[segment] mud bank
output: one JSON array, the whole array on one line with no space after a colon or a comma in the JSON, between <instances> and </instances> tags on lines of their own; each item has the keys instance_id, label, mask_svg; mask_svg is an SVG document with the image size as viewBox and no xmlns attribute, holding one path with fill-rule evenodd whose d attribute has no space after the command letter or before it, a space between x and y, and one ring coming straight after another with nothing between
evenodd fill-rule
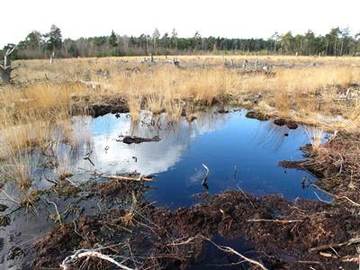
<instances>
[{"instance_id":1,"label":"mud bank","mask_svg":"<svg viewBox=\"0 0 360 270\"><path fill-rule=\"evenodd\" d=\"M331 136L327 142L318 146L308 145L302 147L306 157L303 161L281 162L281 165L288 168L297 168L307 170L318 176L319 178L317 185L331 193L333 198L352 207L359 207L360 196L358 191L360 187L360 133L353 133L337 132Z\"/></svg>"},{"instance_id":2,"label":"mud bank","mask_svg":"<svg viewBox=\"0 0 360 270\"><path fill-rule=\"evenodd\" d=\"M86 96L73 96L71 100L70 106L72 115L84 115L82 114L90 115L94 117L102 116L110 113L114 114L123 113L129 113L129 107L127 99L125 97L111 96L99 96L94 99L94 97ZM205 111L214 106L219 107L218 113L229 113L230 111L225 109L224 105L230 105L230 97L226 96L221 96L219 97L215 97L209 102L205 100L196 100L185 98L180 100L176 100L173 102L180 104L182 108L181 116L187 116L191 118L191 113L196 112ZM149 98L143 97L140 103L141 110L145 110L149 101ZM166 112L165 108L158 111L154 111L153 114L160 114Z\"/></svg>"},{"instance_id":3,"label":"mud bank","mask_svg":"<svg viewBox=\"0 0 360 270\"><path fill-rule=\"evenodd\" d=\"M124 98L114 97L111 98L107 97L100 98L99 96L97 101L93 101L87 96L73 96L71 102L72 100L71 107L70 105L72 115L81 115L85 114L90 115L94 117L97 117L105 115L109 113L115 114L118 113L129 113L129 108L127 102Z\"/></svg>"},{"instance_id":4,"label":"mud bank","mask_svg":"<svg viewBox=\"0 0 360 270\"><path fill-rule=\"evenodd\" d=\"M210 239L217 235L230 239L241 237L253 247L251 258L259 262L269 269L309 269L310 265L318 269L336 269L340 266L351 269L357 265L353 264L357 259L356 245L351 242L360 225L360 220L343 209L318 202L301 200L291 203L279 197L271 196L256 198L240 191L234 191L212 196L204 195L202 204L189 208L182 208L172 212L165 209L155 207L150 204L139 202L131 213L123 209L114 209L94 217L84 215L70 223L57 228L37 242L35 259L32 268L39 269L46 267L58 267L66 256L73 254L74 250L103 247L101 253L125 259L126 265L131 268L186 269L194 265L199 265L199 258ZM85 269L112 269L112 265L98 259L80 259L73 262L75 267L85 266ZM221 256L230 263L238 262L242 260L223 252ZM242 263L250 269L260 269L253 265L246 262ZM107 192L108 196L116 196L116 192ZM207 265L202 260L201 265Z\"/></svg>"}]
</instances>

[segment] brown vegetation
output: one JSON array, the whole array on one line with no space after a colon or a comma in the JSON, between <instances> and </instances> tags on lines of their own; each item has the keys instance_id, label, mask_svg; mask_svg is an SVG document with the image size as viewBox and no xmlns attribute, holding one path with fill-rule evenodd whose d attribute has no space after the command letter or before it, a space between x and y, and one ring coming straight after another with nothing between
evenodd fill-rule
<instances>
[{"instance_id":1,"label":"brown vegetation","mask_svg":"<svg viewBox=\"0 0 360 270\"><path fill-rule=\"evenodd\" d=\"M323 269L336 269L340 266L352 266L351 260L357 259L356 244L358 240L356 233L360 221L348 211L342 211L338 208L316 202L298 201L294 203L275 197L255 198L238 190L211 197L205 197L205 202L201 205L172 212L139 202L132 209L131 222L127 221L130 213L124 210L109 210L95 217L84 216L72 223L59 227L38 242L36 248L38 255L34 265L35 269L58 266L66 256L72 254L74 249L99 252L113 258L124 258L120 262L130 268L175 269L186 269L187 266L199 264L203 267L214 262L206 253L206 242L214 236L221 235L229 239L243 237L253 249L252 258L268 269L307 269L311 266ZM80 258L71 262L72 265L81 266L90 269L111 269L111 264L98 258L84 259ZM117 193L122 191L121 183L115 181L99 186L103 196L118 197ZM243 259L221 252L217 255L219 262L244 264ZM254 264L252 269L259 269ZM339 223L340 218L345 222ZM132 197L130 192L127 196Z\"/></svg>"}]
</instances>

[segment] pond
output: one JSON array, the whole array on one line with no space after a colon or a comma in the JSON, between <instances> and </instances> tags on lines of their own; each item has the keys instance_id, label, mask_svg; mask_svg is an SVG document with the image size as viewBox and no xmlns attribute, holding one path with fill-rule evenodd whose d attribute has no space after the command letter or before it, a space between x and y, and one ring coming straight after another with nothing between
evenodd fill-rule
<instances>
[{"instance_id":1,"label":"pond","mask_svg":"<svg viewBox=\"0 0 360 270\"><path fill-rule=\"evenodd\" d=\"M160 206L172 208L185 207L194 204L197 200L195 195L207 192L213 195L230 189L238 189L258 195L278 194L290 200L298 198L311 199L316 199L314 192L309 188L303 188L303 180L312 181L316 178L307 171L293 169L285 169L278 165L281 160L299 160L304 157L300 147L310 142L309 133L303 125L294 130L289 129L285 126L278 126L269 121L262 121L246 118L246 111L238 111L227 114L213 113L201 113L197 119L190 123L184 119L176 123L167 122L165 116L161 116L156 121L152 120L151 115L143 111L141 120L137 125L132 124L129 115L107 115L93 119L89 117L80 117L74 118L74 124L80 135L84 140L75 155L65 154L73 157L71 164L74 171L78 170L75 178L84 179L84 172L94 170L110 175L131 172L137 172L143 175L153 175L157 180L150 185L154 188L147 192L146 198ZM129 135L147 138L157 136L162 140L154 142L144 142L140 144L126 144L121 141L122 136ZM207 178L207 186L202 185L206 172L205 167L209 169L209 174ZM91 162L83 159L85 153L90 153ZM81 129L90 131L85 137Z\"/></svg>"},{"instance_id":2,"label":"pond","mask_svg":"<svg viewBox=\"0 0 360 270\"><path fill-rule=\"evenodd\" d=\"M175 122L168 121L165 114L155 117L148 112L141 112L139 123L133 124L128 114L115 115L111 114L96 118L85 116L78 116L71 119L74 130L72 138L72 147L60 142L54 146L59 168L42 167L45 161L39 152L33 151L31 160L34 179L33 188L44 189L51 187L52 182L45 179L56 180L61 172L71 172L70 182L76 185L91 181L104 181L104 175L109 176L136 172L142 175L153 175L155 180L146 184L150 186L143 195L145 200L159 206L174 209L190 206L202 201L203 195L220 193L227 190L239 190L257 195L277 194L289 200L304 199L318 199L311 187L305 187L302 182L311 182L317 179L307 171L293 169L285 169L278 165L281 160L299 160L304 157L300 147L310 142L308 129L301 125L296 129L290 129L285 126L278 126L269 121L261 121L247 118L245 109L224 114L213 112L205 112L198 114L196 119L189 123L185 118ZM109 203L105 203L90 194L83 194L79 197L58 197L51 195L42 197L36 207L28 209L20 208L9 200L5 193L0 193L0 200L10 207L2 214L9 217L9 224L0 229L0 266L9 269L15 269L18 262L8 258L11 252L16 252L18 247L22 250L27 250L24 261L30 263L33 253L32 245L47 232L54 228L55 206L64 217L63 222L71 222L71 215L76 218L82 213L93 215L100 214L105 207L121 207L123 198L117 198ZM146 138L157 136L161 140L134 144L123 143L124 136L135 136ZM3 189L14 198L17 198L16 189L9 183ZM63 130L58 130L56 134L62 135ZM204 257L211 256L211 250ZM327 197L317 191L322 198Z\"/></svg>"}]
</instances>

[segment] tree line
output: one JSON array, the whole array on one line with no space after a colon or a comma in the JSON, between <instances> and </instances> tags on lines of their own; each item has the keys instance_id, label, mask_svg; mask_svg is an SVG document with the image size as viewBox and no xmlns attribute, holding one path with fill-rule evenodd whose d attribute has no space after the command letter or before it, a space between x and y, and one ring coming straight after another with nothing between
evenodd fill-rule
<instances>
[{"instance_id":1,"label":"tree line","mask_svg":"<svg viewBox=\"0 0 360 270\"><path fill-rule=\"evenodd\" d=\"M186 38L178 36L177 30L173 29L171 33L165 33L161 35L157 28L151 35L147 34L142 34L138 36L117 35L113 30L110 35L75 39L63 39L61 31L59 27L52 25L50 31L44 34L34 31L28 34L24 40L18 43L13 58L20 59L47 58L54 56L59 58L82 57L127 56L167 55L207 53L251 53L274 54L297 55L327 55L331 56L354 55L360 55L360 33L352 36L347 28L342 29L338 27L331 29L326 35L317 35L310 30L304 34L293 35L290 31L284 34L275 33L269 39L257 38L242 38L202 37L200 33L196 32L194 36Z\"/></svg>"}]
</instances>

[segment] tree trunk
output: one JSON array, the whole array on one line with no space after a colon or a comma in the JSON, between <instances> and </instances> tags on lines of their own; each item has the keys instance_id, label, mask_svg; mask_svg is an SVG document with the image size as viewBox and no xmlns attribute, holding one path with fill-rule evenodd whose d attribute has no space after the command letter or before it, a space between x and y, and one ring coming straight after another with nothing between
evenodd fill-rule
<instances>
[{"instance_id":1,"label":"tree trunk","mask_svg":"<svg viewBox=\"0 0 360 270\"><path fill-rule=\"evenodd\" d=\"M5 84L9 84L11 81L11 70L12 72L11 68L3 69L0 67L0 75L1 81Z\"/></svg>"},{"instance_id":2,"label":"tree trunk","mask_svg":"<svg viewBox=\"0 0 360 270\"><path fill-rule=\"evenodd\" d=\"M4 55L3 65L0 64L0 76L2 83L7 84L11 82L11 73L13 69L11 66L11 61L10 56L14 50L15 48L15 46L8 49L7 50Z\"/></svg>"},{"instance_id":3,"label":"tree trunk","mask_svg":"<svg viewBox=\"0 0 360 270\"><path fill-rule=\"evenodd\" d=\"M49 63L52 64L54 60L55 56L55 51L54 48L51 54L49 59Z\"/></svg>"}]
</instances>

